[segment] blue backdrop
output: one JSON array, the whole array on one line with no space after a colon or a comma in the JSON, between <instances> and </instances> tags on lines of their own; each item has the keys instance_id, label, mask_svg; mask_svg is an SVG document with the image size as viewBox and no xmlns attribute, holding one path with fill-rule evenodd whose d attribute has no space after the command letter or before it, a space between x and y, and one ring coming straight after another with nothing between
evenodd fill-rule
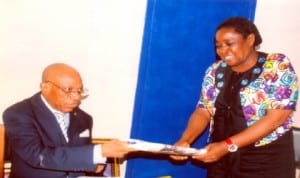
<instances>
[{"instance_id":1,"label":"blue backdrop","mask_svg":"<svg viewBox=\"0 0 300 178\"><path fill-rule=\"evenodd\" d=\"M148 0L142 49L139 69L139 73L131 133L131 138L143 139L148 141L172 144L180 137L187 123L189 117L194 109L200 94L200 88L204 72L208 65L216 60L214 48L214 35L216 26L225 19L232 16L243 16L253 21L256 4L256 0ZM150 178L162 176L171 176L174 178L200 178L206 176L205 165L190 160L183 163L175 163L169 160L167 156L140 153L132 156L128 161L126 173L126 178ZM202 147L206 142L207 132L192 146L195 147Z\"/></svg>"}]
</instances>

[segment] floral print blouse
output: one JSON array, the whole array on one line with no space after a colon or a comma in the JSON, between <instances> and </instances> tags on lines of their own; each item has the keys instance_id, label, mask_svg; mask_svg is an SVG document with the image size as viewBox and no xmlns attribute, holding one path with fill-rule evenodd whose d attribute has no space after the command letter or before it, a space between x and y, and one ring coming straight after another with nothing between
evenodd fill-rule
<instances>
[{"instance_id":1,"label":"floral print blouse","mask_svg":"<svg viewBox=\"0 0 300 178\"><path fill-rule=\"evenodd\" d=\"M252 125L262 118L268 109L282 109L295 110L298 97L299 87L297 76L288 58L283 54L270 54L265 57L260 57L257 62L258 64L252 70L252 74L257 76L252 81L247 78L245 78L241 81L240 100L245 119L248 127ZM223 79L225 74L222 68L226 69L227 65L224 61L220 60L209 67L206 71L202 86L201 95L197 107L207 109L211 114L212 118L210 131L212 131L213 125L213 116L215 112L215 101L224 83ZM255 146L262 146L268 144L277 139L290 129L292 125L292 113L283 125L280 126L268 135L255 143Z\"/></svg>"}]
</instances>

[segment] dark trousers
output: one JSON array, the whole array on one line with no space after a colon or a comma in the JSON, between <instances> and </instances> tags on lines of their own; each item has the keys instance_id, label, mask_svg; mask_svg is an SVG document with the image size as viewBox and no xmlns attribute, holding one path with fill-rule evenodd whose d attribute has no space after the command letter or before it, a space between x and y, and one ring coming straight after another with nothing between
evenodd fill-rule
<instances>
[{"instance_id":1,"label":"dark trousers","mask_svg":"<svg viewBox=\"0 0 300 178\"><path fill-rule=\"evenodd\" d=\"M207 178L295 178L295 168L294 159L293 138L292 133L290 130L277 140L265 146L257 147L251 146L243 148L234 153L230 153L217 162L213 163L209 165L207 174Z\"/></svg>"}]
</instances>

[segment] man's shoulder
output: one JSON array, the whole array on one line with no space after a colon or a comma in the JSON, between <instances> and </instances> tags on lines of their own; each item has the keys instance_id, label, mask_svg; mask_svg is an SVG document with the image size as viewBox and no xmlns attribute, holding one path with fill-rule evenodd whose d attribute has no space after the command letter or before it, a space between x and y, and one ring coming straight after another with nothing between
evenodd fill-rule
<instances>
[{"instance_id":1,"label":"man's shoulder","mask_svg":"<svg viewBox=\"0 0 300 178\"><path fill-rule=\"evenodd\" d=\"M19 101L7 107L4 112L5 114L5 112L14 111L26 108L30 106L30 98L26 98L24 99Z\"/></svg>"},{"instance_id":2,"label":"man's shoulder","mask_svg":"<svg viewBox=\"0 0 300 178\"><path fill-rule=\"evenodd\" d=\"M21 100L9 106L4 110L3 115L4 116L8 113L12 113L10 112L17 113L26 112L31 111L31 103L33 99L37 97L38 93L36 94L34 94L34 95L27 98Z\"/></svg>"},{"instance_id":3,"label":"man's shoulder","mask_svg":"<svg viewBox=\"0 0 300 178\"><path fill-rule=\"evenodd\" d=\"M78 107L79 108L76 108L73 112L74 115L79 117L90 118L91 120L92 116L90 114Z\"/></svg>"}]
</instances>

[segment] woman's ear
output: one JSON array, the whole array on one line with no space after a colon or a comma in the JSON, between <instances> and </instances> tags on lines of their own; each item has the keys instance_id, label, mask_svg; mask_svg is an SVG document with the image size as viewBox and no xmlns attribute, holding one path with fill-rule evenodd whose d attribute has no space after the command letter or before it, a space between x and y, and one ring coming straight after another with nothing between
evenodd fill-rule
<instances>
[{"instance_id":1,"label":"woman's ear","mask_svg":"<svg viewBox=\"0 0 300 178\"><path fill-rule=\"evenodd\" d=\"M247 42L249 46L254 46L255 39L255 35L252 33L248 35L247 38Z\"/></svg>"}]
</instances>

